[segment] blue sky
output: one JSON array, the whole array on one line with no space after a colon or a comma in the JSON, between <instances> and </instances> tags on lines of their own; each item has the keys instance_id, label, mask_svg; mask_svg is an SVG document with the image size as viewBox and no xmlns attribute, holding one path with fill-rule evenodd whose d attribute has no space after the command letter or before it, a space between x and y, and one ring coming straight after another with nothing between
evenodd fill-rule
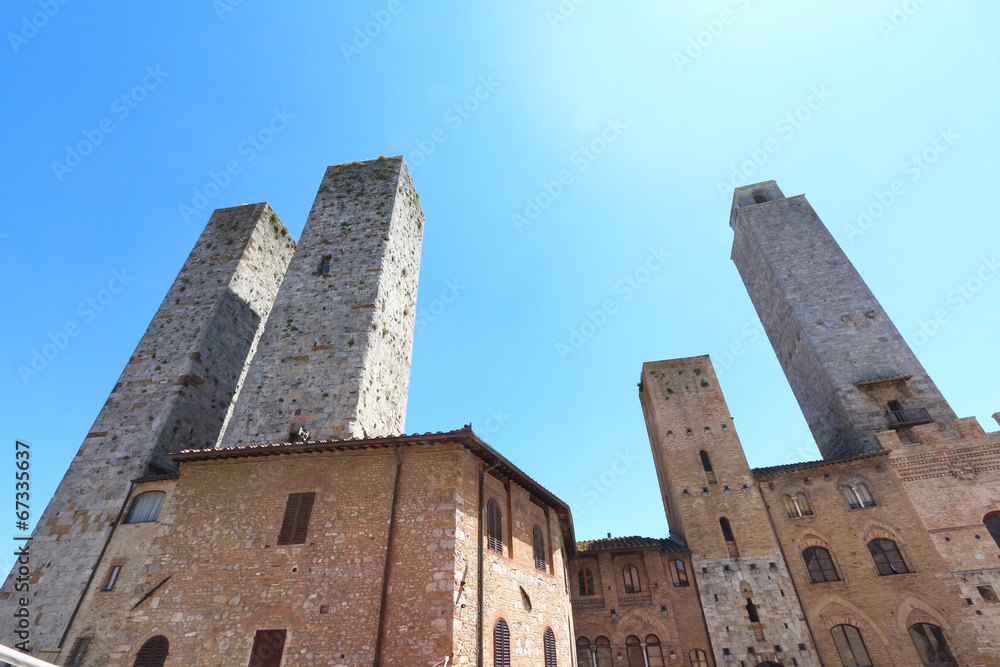
<instances>
[{"instance_id":1,"label":"blue sky","mask_svg":"<svg viewBox=\"0 0 1000 667\"><path fill-rule=\"evenodd\" d=\"M997 4L956 0L795 3L755 0L668 3L579 0L491 3L432 3L421 0L278 3L244 0L122 4L37 0L5 3L0 14L5 163L0 245L3 297L0 470L13 476L13 440L27 440L33 448L33 518L37 519L213 209L266 199L297 237L327 164L405 154L427 215L407 431L449 430L470 422L485 439L575 508L578 537L667 533L636 389L642 362L709 353L713 358L752 467L819 457L731 260L728 218L732 185L775 179L787 196L805 193L961 416L976 416L991 431L1000 402L991 379L999 376L996 208L991 204L1000 145ZM19 368L69 324L80 331L38 374L23 378ZM99 312L79 305L101 294L118 271L128 282ZM222 188L204 187L231 160L241 168ZM572 337L590 317L601 322L589 336ZM281 131L260 134L276 117ZM595 314L609 300L614 312Z\"/></svg>"}]
</instances>

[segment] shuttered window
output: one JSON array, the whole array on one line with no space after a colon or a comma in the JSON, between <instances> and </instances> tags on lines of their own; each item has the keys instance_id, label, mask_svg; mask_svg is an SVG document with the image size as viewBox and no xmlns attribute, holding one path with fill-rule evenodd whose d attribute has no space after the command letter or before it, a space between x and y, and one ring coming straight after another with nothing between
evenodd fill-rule
<instances>
[{"instance_id":1,"label":"shuttered window","mask_svg":"<svg viewBox=\"0 0 1000 667\"><path fill-rule=\"evenodd\" d=\"M533 549L534 561L536 569L544 571L547 569L546 562L546 557L545 542L543 532L540 526L536 524L533 529Z\"/></svg>"},{"instance_id":2,"label":"shuttered window","mask_svg":"<svg viewBox=\"0 0 1000 667\"><path fill-rule=\"evenodd\" d=\"M488 542L488 548L496 553L503 554L503 519L501 510L498 502L494 499L490 499L487 505L487 520Z\"/></svg>"},{"instance_id":3,"label":"shuttered window","mask_svg":"<svg viewBox=\"0 0 1000 667\"><path fill-rule=\"evenodd\" d=\"M283 519L277 542L278 545L297 544L305 543L311 512L315 498L315 492L289 494L287 501Z\"/></svg>"},{"instance_id":4,"label":"shuttered window","mask_svg":"<svg viewBox=\"0 0 1000 667\"><path fill-rule=\"evenodd\" d=\"M66 667L81 667L87 650L91 641L91 637L81 637L76 640L69 655L67 662L65 663Z\"/></svg>"},{"instance_id":5,"label":"shuttered window","mask_svg":"<svg viewBox=\"0 0 1000 667\"><path fill-rule=\"evenodd\" d=\"M165 636L159 635L153 637L143 644L138 653L135 661L132 667L163 667L169 652L169 643Z\"/></svg>"},{"instance_id":6,"label":"shuttered window","mask_svg":"<svg viewBox=\"0 0 1000 667\"><path fill-rule=\"evenodd\" d=\"M140 495L134 500L127 517L125 523L129 524L156 521L167 493L160 491L152 491Z\"/></svg>"},{"instance_id":7,"label":"shuttered window","mask_svg":"<svg viewBox=\"0 0 1000 667\"><path fill-rule=\"evenodd\" d=\"M249 667L280 667L281 660L287 632L285 629L271 629L267 630L257 630L255 637Z\"/></svg>"},{"instance_id":8,"label":"shuttered window","mask_svg":"<svg viewBox=\"0 0 1000 667\"><path fill-rule=\"evenodd\" d=\"M551 627L547 627L544 633L544 655L545 667L557 667L557 662L556 643L554 633Z\"/></svg>"},{"instance_id":9,"label":"shuttered window","mask_svg":"<svg viewBox=\"0 0 1000 667\"><path fill-rule=\"evenodd\" d=\"M494 629L494 667L510 667L510 640L509 629L505 620L501 618L497 622Z\"/></svg>"}]
</instances>

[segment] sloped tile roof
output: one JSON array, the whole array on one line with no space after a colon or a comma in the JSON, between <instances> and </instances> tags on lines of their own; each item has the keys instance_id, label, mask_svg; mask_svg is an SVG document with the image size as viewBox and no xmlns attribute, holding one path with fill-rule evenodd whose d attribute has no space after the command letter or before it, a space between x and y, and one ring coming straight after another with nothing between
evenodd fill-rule
<instances>
[{"instance_id":1,"label":"sloped tile roof","mask_svg":"<svg viewBox=\"0 0 1000 667\"><path fill-rule=\"evenodd\" d=\"M650 549L658 549L666 553L690 553L689 549L682 543L672 538L650 538L638 536L624 536L577 542L578 552L615 551Z\"/></svg>"}]
</instances>

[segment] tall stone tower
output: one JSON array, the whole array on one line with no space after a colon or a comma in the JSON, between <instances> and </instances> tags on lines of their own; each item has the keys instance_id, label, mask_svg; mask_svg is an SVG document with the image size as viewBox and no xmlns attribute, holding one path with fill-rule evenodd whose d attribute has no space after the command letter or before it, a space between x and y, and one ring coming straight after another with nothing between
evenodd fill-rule
<instances>
[{"instance_id":1,"label":"tall stone tower","mask_svg":"<svg viewBox=\"0 0 1000 667\"><path fill-rule=\"evenodd\" d=\"M403 430L411 359L422 232L424 216L402 156L329 167L325 174L245 382L219 446L232 446L244 443L293 441L307 433L310 439L330 439L400 434Z\"/></svg>"},{"instance_id":2,"label":"tall stone tower","mask_svg":"<svg viewBox=\"0 0 1000 667\"><path fill-rule=\"evenodd\" d=\"M37 525L30 541L30 647L49 650L58 646L129 493L131 479L175 468L165 455L190 447L211 447L217 439L251 353L263 329L295 244L269 205L263 202L215 211L129 361ZM26 638L15 634L14 604L24 593L13 595L14 571L0 590L0 641L8 646Z\"/></svg>"},{"instance_id":3,"label":"tall stone tower","mask_svg":"<svg viewBox=\"0 0 1000 667\"><path fill-rule=\"evenodd\" d=\"M942 426L956 419L952 410L874 296L803 195L785 198L773 180L736 189L729 223L735 232L732 256L780 362L824 458L829 459L880 449L874 433L896 428L904 444L915 441L908 430L917 425L935 422Z\"/></svg>"},{"instance_id":4,"label":"tall stone tower","mask_svg":"<svg viewBox=\"0 0 1000 667\"><path fill-rule=\"evenodd\" d=\"M764 505L744 455L717 378L708 356L644 363L640 382L640 397L670 529L690 548L701 601L716 659L728 658L754 665L767 660L778 661L793 657L803 667L819 664L801 605Z\"/></svg>"}]
</instances>

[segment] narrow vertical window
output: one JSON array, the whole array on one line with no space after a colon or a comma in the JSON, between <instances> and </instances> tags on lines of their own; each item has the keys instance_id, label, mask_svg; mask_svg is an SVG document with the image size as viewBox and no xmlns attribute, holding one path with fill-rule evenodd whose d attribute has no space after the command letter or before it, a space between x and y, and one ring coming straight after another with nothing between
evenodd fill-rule
<instances>
[{"instance_id":1,"label":"narrow vertical window","mask_svg":"<svg viewBox=\"0 0 1000 667\"><path fill-rule=\"evenodd\" d=\"M554 633L551 627L547 627L544 632L543 638L544 652L544 663L545 667L557 667L557 660L556 643Z\"/></svg>"},{"instance_id":2,"label":"narrow vertical window","mask_svg":"<svg viewBox=\"0 0 1000 667\"><path fill-rule=\"evenodd\" d=\"M580 596L591 596L595 594L593 574L588 568L581 568L578 573L579 592Z\"/></svg>"},{"instance_id":3,"label":"narrow vertical window","mask_svg":"<svg viewBox=\"0 0 1000 667\"><path fill-rule=\"evenodd\" d=\"M831 633L843 667L872 667L872 663L859 629L851 625L843 624L831 628Z\"/></svg>"},{"instance_id":4,"label":"narrow vertical window","mask_svg":"<svg viewBox=\"0 0 1000 667\"><path fill-rule=\"evenodd\" d=\"M749 619L751 623L759 623L759 616L756 605L753 602L751 598L747 598L747 603L745 607L747 611Z\"/></svg>"},{"instance_id":5,"label":"narrow vertical window","mask_svg":"<svg viewBox=\"0 0 1000 667\"><path fill-rule=\"evenodd\" d=\"M625 592L628 593L637 593L641 592L641 588L638 570L633 564L626 564L623 569L623 576Z\"/></svg>"},{"instance_id":6,"label":"narrow vertical window","mask_svg":"<svg viewBox=\"0 0 1000 667\"><path fill-rule=\"evenodd\" d=\"M510 667L510 637L508 625L505 620L501 618L496 623L494 629L493 645L494 651L494 667Z\"/></svg>"},{"instance_id":7,"label":"narrow vertical window","mask_svg":"<svg viewBox=\"0 0 1000 667\"><path fill-rule=\"evenodd\" d=\"M280 667L284 647L286 640L286 629L270 629L268 630L258 630L255 635L254 642L248 667Z\"/></svg>"},{"instance_id":8,"label":"narrow vertical window","mask_svg":"<svg viewBox=\"0 0 1000 667\"><path fill-rule=\"evenodd\" d=\"M315 491L307 493L293 493L288 496L282 522L277 541L277 545L305 544L311 512L315 499Z\"/></svg>"},{"instance_id":9,"label":"narrow vertical window","mask_svg":"<svg viewBox=\"0 0 1000 667\"><path fill-rule=\"evenodd\" d=\"M712 472L713 470L708 453L702 449L699 453L704 471L708 472Z\"/></svg>"},{"instance_id":10,"label":"narrow vertical window","mask_svg":"<svg viewBox=\"0 0 1000 667\"><path fill-rule=\"evenodd\" d=\"M651 634L646 636L645 643L645 647L647 662L647 667L664 667L664 662L662 652L662 648L658 636Z\"/></svg>"},{"instance_id":11,"label":"narrow vertical window","mask_svg":"<svg viewBox=\"0 0 1000 667\"><path fill-rule=\"evenodd\" d=\"M785 493L782 497L782 502L786 511L787 516L790 518L796 518L800 515L798 511L797 505L791 495Z\"/></svg>"},{"instance_id":12,"label":"narrow vertical window","mask_svg":"<svg viewBox=\"0 0 1000 667\"><path fill-rule=\"evenodd\" d=\"M101 589L101 591L106 592L113 591L119 575L123 566L117 565L119 566L113 566L109 572L104 584Z\"/></svg>"},{"instance_id":13,"label":"narrow vertical window","mask_svg":"<svg viewBox=\"0 0 1000 667\"><path fill-rule=\"evenodd\" d=\"M626 638L626 647L627 667L645 667L645 659L643 653L643 648L638 636L631 635Z\"/></svg>"},{"instance_id":14,"label":"narrow vertical window","mask_svg":"<svg viewBox=\"0 0 1000 667\"><path fill-rule=\"evenodd\" d=\"M798 510L801 516L811 516L813 513L811 506L805 494L800 492L796 495L795 499Z\"/></svg>"},{"instance_id":15,"label":"narrow vertical window","mask_svg":"<svg viewBox=\"0 0 1000 667\"><path fill-rule=\"evenodd\" d=\"M153 491L141 494L134 500L127 517L125 523L130 524L156 521L167 493L160 491Z\"/></svg>"},{"instance_id":16,"label":"narrow vertical window","mask_svg":"<svg viewBox=\"0 0 1000 667\"><path fill-rule=\"evenodd\" d=\"M894 541L882 538L877 538L868 543L868 548L878 570L880 575L884 576L898 574L909 573L908 568L899 551L898 547Z\"/></svg>"},{"instance_id":17,"label":"narrow vertical window","mask_svg":"<svg viewBox=\"0 0 1000 667\"><path fill-rule=\"evenodd\" d=\"M81 637L76 640L69 655L66 663L66 667L82 667L85 656L91 642L92 638L88 637Z\"/></svg>"},{"instance_id":18,"label":"narrow vertical window","mask_svg":"<svg viewBox=\"0 0 1000 667\"><path fill-rule=\"evenodd\" d=\"M940 627L926 623L920 623L909 627L909 633L924 666L946 666L951 667L957 665L951 653Z\"/></svg>"},{"instance_id":19,"label":"narrow vertical window","mask_svg":"<svg viewBox=\"0 0 1000 667\"><path fill-rule=\"evenodd\" d=\"M329 274L332 257L333 256L329 254L322 255L319 271L320 274Z\"/></svg>"},{"instance_id":20,"label":"narrow vertical window","mask_svg":"<svg viewBox=\"0 0 1000 667\"><path fill-rule=\"evenodd\" d=\"M1000 546L1000 512L993 512L984 516L984 523L989 533L999 548Z\"/></svg>"},{"instance_id":21,"label":"narrow vertical window","mask_svg":"<svg viewBox=\"0 0 1000 667\"><path fill-rule=\"evenodd\" d=\"M596 646L595 650L596 660L596 667L613 667L611 642L606 636L599 636L595 641Z\"/></svg>"},{"instance_id":22,"label":"narrow vertical window","mask_svg":"<svg viewBox=\"0 0 1000 667\"><path fill-rule=\"evenodd\" d=\"M850 509L857 509L863 506L854 490L848 485L844 485L842 488L842 492L849 505Z\"/></svg>"},{"instance_id":23,"label":"narrow vertical window","mask_svg":"<svg viewBox=\"0 0 1000 667\"><path fill-rule=\"evenodd\" d=\"M543 571L547 570L546 561L546 552L543 531L539 525L535 523L533 530L533 550L534 562L536 569Z\"/></svg>"},{"instance_id":24,"label":"narrow vertical window","mask_svg":"<svg viewBox=\"0 0 1000 667\"><path fill-rule=\"evenodd\" d=\"M487 523L488 549L502 555L503 553L503 519L501 510L499 504L496 500L491 498L487 504Z\"/></svg>"},{"instance_id":25,"label":"narrow vertical window","mask_svg":"<svg viewBox=\"0 0 1000 667\"><path fill-rule=\"evenodd\" d=\"M864 483L859 483L855 486L861 507L872 507L876 505L867 487Z\"/></svg>"},{"instance_id":26,"label":"narrow vertical window","mask_svg":"<svg viewBox=\"0 0 1000 667\"><path fill-rule=\"evenodd\" d=\"M140 649L133 664L133 667L163 667L167 656L169 655L169 643L165 636L158 635L149 639Z\"/></svg>"},{"instance_id":27,"label":"narrow vertical window","mask_svg":"<svg viewBox=\"0 0 1000 667\"><path fill-rule=\"evenodd\" d=\"M670 560L670 569L672 581L674 587L684 587L689 586L689 581L684 562L678 559Z\"/></svg>"},{"instance_id":28,"label":"narrow vertical window","mask_svg":"<svg viewBox=\"0 0 1000 667\"><path fill-rule=\"evenodd\" d=\"M596 667L594 663L594 653L593 648L590 644L589 640L586 636L582 636L577 639L576 645L577 647L577 667Z\"/></svg>"},{"instance_id":29,"label":"narrow vertical window","mask_svg":"<svg viewBox=\"0 0 1000 667\"><path fill-rule=\"evenodd\" d=\"M830 554L827 549L820 547L811 547L803 551L803 557L810 576L813 583L818 583L834 581L839 581L839 577L836 570Z\"/></svg>"},{"instance_id":30,"label":"narrow vertical window","mask_svg":"<svg viewBox=\"0 0 1000 667\"><path fill-rule=\"evenodd\" d=\"M691 667L709 667L706 653L702 650L696 649L689 652L689 658L691 663Z\"/></svg>"}]
</instances>

